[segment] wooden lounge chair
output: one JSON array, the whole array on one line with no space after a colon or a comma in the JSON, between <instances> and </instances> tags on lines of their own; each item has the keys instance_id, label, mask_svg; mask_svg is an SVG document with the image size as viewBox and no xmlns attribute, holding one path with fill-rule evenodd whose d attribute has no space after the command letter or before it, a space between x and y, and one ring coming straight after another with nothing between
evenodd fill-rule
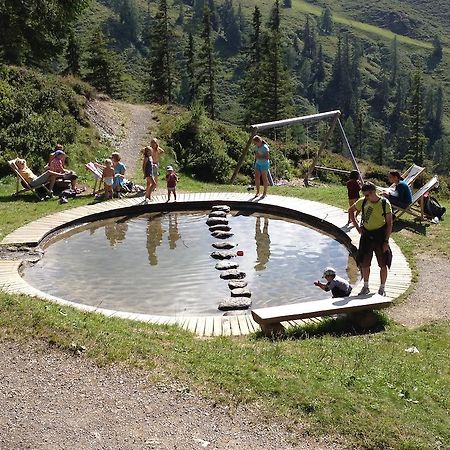
<instances>
[{"instance_id":1,"label":"wooden lounge chair","mask_svg":"<svg viewBox=\"0 0 450 450\"><path fill-rule=\"evenodd\" d=\"M424 213L424 195L429 191L436 187L439 184L437 176L433 176L433 178L426 183L426 184L416 191L413 195L411 204L406 208L401 208L395 205L391 205L396 218L400 218L405 213L409 214L423 221L427 218Z\"/></svg>"},{"instance_id":2,"label":"wooden lounge chair","mask_svg":"<svg viewBox=\"0 0 450 450\"><path fill-rule=\"evenodd\" d=\"M41 198L37 192L37 189L43 188L47 193L51 192L47 186L48 185L48 181L40 185L32 187L21 174L16 164L18 158L8 161L9 165L14 172L16 176L16 192L11 195L16 196L21 193L29 191L32 191L40 200ZM20 184L22 187L20 190Z\"/></svg>"},{"instance_id":3,"label":"wooden lounge chair","mask_svg":"<svg viewBox=\"0 0 450 450\"><path fill-rule=\"evenodd\" d=\"M90 162L86 164L85 165L86 170L90 171L94 176L95 180L93 191L93 195L94 195L99 192L101 185L102 175L102 171L100 167L94 163Z\"/></svg>"}]
</instances>

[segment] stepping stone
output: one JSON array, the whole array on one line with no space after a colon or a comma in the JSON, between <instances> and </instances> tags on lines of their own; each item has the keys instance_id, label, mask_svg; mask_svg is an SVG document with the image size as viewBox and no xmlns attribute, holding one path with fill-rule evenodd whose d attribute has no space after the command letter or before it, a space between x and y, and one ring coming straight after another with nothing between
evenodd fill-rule
<instances>
[{"instance_id":1,"label":"stepping stone","mask_svg":"<svg viewBox=\"0 0 450 450\"><path fill-rule=\"evenodd\" d=\"M226 239L232 237L234 234L230 232L220 231L215 231L211 233L212 236L216 238L222 239Z\"/></svg>"},{"instance_id":2,"label":"stepping stone","mask_svg":"<svg viewBox=\"0 0 450 450\"><path fill-rule=\"evenodd\" d=\"M234 297L251 297L251 291L250 291L247 289L239 288L241 289L235 289L231 291L231 296Z\"/></svg>"},{"instance_id":3,"label":"stepping stone","mask_svg":"<svg viewBox=\"0 0 450 450\"><path fill-rule=\"evenodd\" d=\"M235 252L227 251L213 251L210 256L215 259L230 259L236 256L236 254Z\"/></svg>"},{"instance_id":4,"label":"stepping stone","mask_svg":"<svg viewBox=\"0 0 450 450\"><path fill-rule=\"evenodd\" d=\"M217 231L231 231L231 227L228 225L224 225L220 224L218 225L214 225L208 228L210 232Z\"/></svg>"},{"instance_id":5,"label":"stepping stone","mask_svg":"<svg viewBox=\"0 0 450 450\"><path fill-rule=\"evenodd\" d=\"M231 249L237 246L238 245L237 243L227 242L215 242L211 244L213 245L212 246L217 249Z\"/></svg>"},{"instance_id":6,"label":"stepping stone","mask_svg":"<svg viewBox=\"0 0 450 450\"><path fill-rule=\"evenodd\" d=\"M247 273L234 269L233 270L229 270L221 273L220 276L220 278L228 280L229 279L241 279L245 278L246 274Z\"/></svg>"},{"instance_id":7,"label":"stepping stone","mask_svg":"<svg viewBox=\"0 0 450 450\"><path fill-rule=\"evenodd\" d=\"M218 308L219 310L226 311L240 309L248 309L251 305L251 299L247 297L231 297L229 298L225 298L219 303Z\"/></svg>"},{"instance_id":8,"label":"stepping stone","mask_svg":"<svg viewBox=\"0 0 450 450\"><path fill-rule=\"evenodd\" d=\"M216 269L219 270L224 270L237 269L239 266L239 264L237 263L226 261L219 261L215 266Z\"/></svg>"},{"instance_id":9,"label":"stepping stone","mask_svg":"<svg viewBox=\"0 0 450 450\"><path fill-rule=\"evenodd\" d=\"M223 316L235 316L246 315L250 314L246 311L244 310L231 310L224 313Z\"/></svg>"},{"instance_id":10,"label":"stepping stone","mask_svg":"<svg viewBox=\"0 0 450 450\"><path fill-rule=\"evenodd\" d=\"M241 280L239 281L230 281L228 284L228 286L230 290L241 289L246 287L248 283L245 281Z\"/></svg>"},{"instance_id":11,"label":"stepping stone","mask_svg":"<svg viewBox=\"0 0 450 450\"><path fill-rule=\"evenodd\" d=\"M212 211L209 215L210 218L215 217L226 217L227 215L228 214L224 211Z\"/></svg>"},{"instance_id":12,"label":"stepping stone","mask_svg":"<svg viewBox=\"0 0 450 450\"><path fill-rule=\"evenodd\" d=\"M227 205L214 205L216 206L212 206L212 211L223 211L227 213L229 213L231 208Z\"/></svg>"},{"instance_id":13,"label":"stepping stone","mask_svg":"<svg viewBox=\"0 0 450 450\"><path fill-rule=\"evenodd\" d=\"M208 226L219 225L219 224L224 225L228 225L228 221L226 218L218 217L214 217L212 218L208 218L206 222L206 223Z\"/></svg>"}]
</instances>

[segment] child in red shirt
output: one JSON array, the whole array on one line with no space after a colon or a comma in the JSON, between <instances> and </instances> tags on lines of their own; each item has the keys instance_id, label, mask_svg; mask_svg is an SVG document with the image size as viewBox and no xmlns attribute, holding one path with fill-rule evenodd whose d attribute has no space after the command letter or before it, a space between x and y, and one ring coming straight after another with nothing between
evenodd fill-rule
<instances>
[{"instance_id":1,"label":"child in red shirt","mask_svg":"<svg viewBox=\"0 0 450 450\"><path fill-rule=\"evenodd\" d=\"M359 172L356 170L352 170L350 173L349 181L346 183L348 195L349 203L350 208L360 197L361 185ZM348 221L347 225L351 224L350 213L348 216Z\"/></svg>"},{"instance_id":2,"label":"child in red shirt","mask_svg":"<svg viewBox=\"0 0 450 450\"><path fill-rule=\"evenodd\" d=\"M178 179L177 175L172 166L167 166L166 171L166 177L167 185L168 197L167 202L169 202L170 201L171 193L175 194L174 195L174 199L176 202L176 184L177 186Z\"/></svg>"}]
</instances>

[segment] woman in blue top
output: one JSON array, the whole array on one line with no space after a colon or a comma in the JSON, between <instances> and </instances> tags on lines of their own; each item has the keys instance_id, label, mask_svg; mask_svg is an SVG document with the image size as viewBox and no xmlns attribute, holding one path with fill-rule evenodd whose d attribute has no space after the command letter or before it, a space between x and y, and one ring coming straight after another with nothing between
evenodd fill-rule
<instances>
[{"instance_id":1,"label":"woman in blue top","mask_svg":"<svg viewBox=\"0 0 450 450\"><path fill-rule=\"evenodd\" d=\"M261 178L263 183L263 192L262 199L266 196L269 183L268 178L268 173L270 165L269 158L269 148L266 142L259 136L255 135L251 141L256 145L255 154L255 178L256 196L260 195L259 194Z\"/></svg>"},{"instance_id":2,"label":"woman in blue top","mask_svg":"<svg viewBox=\"0 0 450 450\"><path fill-rule=\"evenodd\" d=\"M399 207L404 209L408 207L412 202L412 194L411 190L409 186L402 178L398 171L390 171L388 177L389 182L395 185L395 189L393 192L389 192L382 194L387 197L391 204Z\"/></svg>"},{"instance_id":3,"label":"woman in blue top","mask_svg":"<svg viewBox=\"0 0 450 450\"><path fill-rule=\"evenodd\" d=\"M115 172L115 175L113 183L113 189L116 196L118 196L125 182L125 174L126 166L120 162L121 158L119 153L115 152L111 154L111 159L113 163L113 167Z\"/></svg>"}]
</instances>

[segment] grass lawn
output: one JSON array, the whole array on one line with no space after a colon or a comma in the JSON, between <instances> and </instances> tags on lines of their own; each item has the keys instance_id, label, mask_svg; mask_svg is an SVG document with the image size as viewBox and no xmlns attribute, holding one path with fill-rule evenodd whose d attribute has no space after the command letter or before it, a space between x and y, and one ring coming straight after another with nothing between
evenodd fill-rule
<instances>
[{"instance_id":1,"label":"grass lawn","mask_svg":"<svg viewBox=\"0 0 450 450\"><path fill-rule=\"evenodd\" d=\"M310 433L341 435L352 445L364 448L432 449L447 448L450 442L450 370L449 353L450 343L449 322L435 323L409 331L390 322L382 332L363 335L346 332L311 334L275 342L258 337L200 339L175 327L149 325L89 314L23 296L0 293L0 339L40 339L67 352L84 353L102 365L119 362L146 370L151 378L160 383L177 383L184 388L232 405L250 402L258 404L268 417L281 416L308 424ZM90 198L75 199L62 207L56 200L36 203L29 195L13 201L6 195L13 189L13 179L9 178L0 183L0 238L26 222L55 211L88 203ZM406 221L394 235L410 259L419 252L426 251L449 256L449 221L447 217L442 223L421 228ZM346 203L345 187L330 186L325 188L271 188L270 193L302 197L344 207ZM180 191L216 191L243 189L232 186L207 185L182 177L179 186ZM407 353L404 349L415 345L421 353Z\"/></svg>"}]
</instances>

